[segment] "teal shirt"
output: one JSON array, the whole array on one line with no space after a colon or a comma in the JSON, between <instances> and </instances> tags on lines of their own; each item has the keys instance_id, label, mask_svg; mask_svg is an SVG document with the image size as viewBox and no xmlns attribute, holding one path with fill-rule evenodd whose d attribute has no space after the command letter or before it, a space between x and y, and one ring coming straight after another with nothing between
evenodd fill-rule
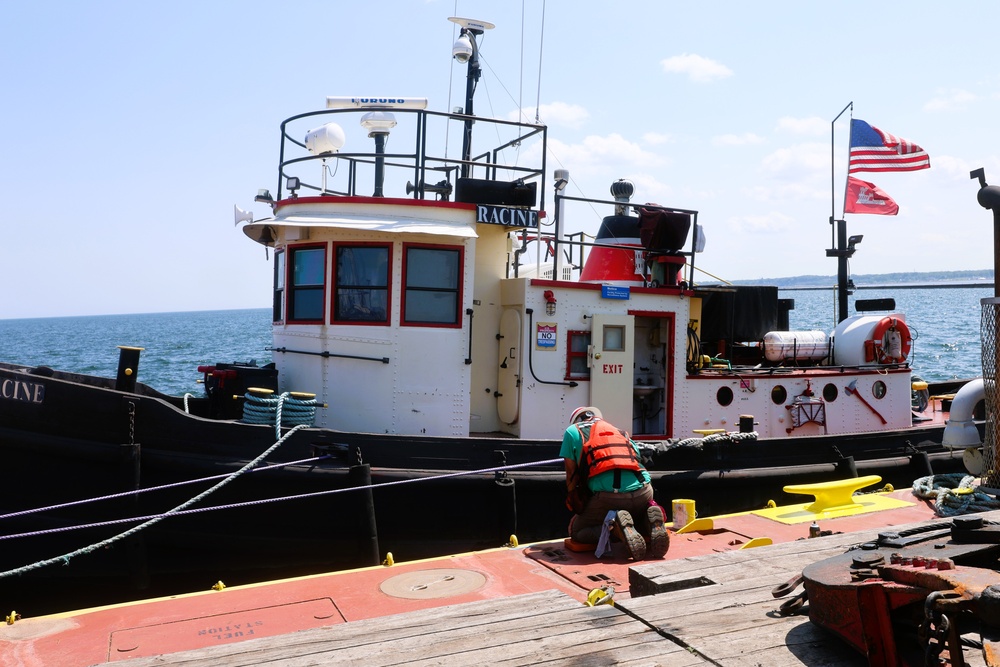
<instances>
[{"instance_id":1,"label":"teal shirt","mask_svg":"<svg viewBox=\"0 0 1000 667\"><path fill-rule=\"evenodd\" d=\"M565 430L560 451L560 457L575 461L579 465L582 450L583 440L581 433L581 427L589 436L590 421L572 425ZM616 490L625 493L638 490L651 481L647 470L643 469L639 472L641 480L631 471L625 470L620 471L622 488ZM611 470L597 475L588 480L588 488L593 492L615 492L614 483L615 471ZM634 441L629 440L638 458L641 455Z\"/></svg>"}]
</instances>

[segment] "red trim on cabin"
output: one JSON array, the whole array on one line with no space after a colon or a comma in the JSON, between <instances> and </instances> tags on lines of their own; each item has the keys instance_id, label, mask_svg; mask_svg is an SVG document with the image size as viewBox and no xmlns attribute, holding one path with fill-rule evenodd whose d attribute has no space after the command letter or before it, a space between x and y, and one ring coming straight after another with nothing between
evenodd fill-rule
<instances>
[{"instance_id":1,"label":"red trim on cabin","mask_svg":"<svg viewBox=\"0 0 1000 667\"><path fill-rule=\"evenodd\" d=\"M392 320L393 262L393 242L356 242L342 241L331 243L330 260L331 267L330 274L330 324L337 325L382 326L389 326ZM336 319L337 311L334 301L336 300L339 286L337 279L337 250L341 247L368 247L385 248L388 252L386 274L386 319L379 321L341 320Z\"/></svg>"},{"instance_id":2,"label":"red trim on cabin","mask_svg":"<svg viewBox=\"0 0 1000 667\"><path fill-rule=\"evenodd\" d=\"M592 336L592 331L588 330L568 330L566 333L566 343L565 366L564 380L583 381L590 381L591 377L589 371L585 374L574 374L571 369L571 361L575 358L581 358L586 361L588 354L586 349L581 352L572 351L572 342L575 336Z\"/></svg>"},{"instance_id":3,"label":"red trim on cabin","mask_svg":"<svg viewBox=\"0 0 1000 667\"><path fill-rule=\"evenodd\" d=\"M344 204L393 205L434 208L447 208L476 211L476 204L463 202L457 202L430 200L423 200L408 198L398 198L359 196L310 196L285 199L276 202L275 211L286 206L301 204L333 203Z\"/></svg>"},{"instance_id":4,"label":"red trim on cabin","mask_svg":"<svg viewBox=\"0 0 1000 667\"><path fill-rule=\"evenodd\" d=\"M463 315L464 267L465 247L461 245L431 244L415 243L404 243L402 253L401 291L400 326L416 327L449 328L457 329L463 327ZM406 322L406 298L407 286L406 282L407 268L407 251L412 248L457 251L458 255L458 280L455 319L455 323L421 322Z\"/></svg>"},{"instance_id":5,"label":"red trim on cabin","mask_svg":"<svg viewBox=\"0 0 1000 667\"><path fill-rule=\"evenodd\" d=\"M286 254L285 307L285 323L290 324L298 324L302 325L315 324L325 324L326 316L326 305L328 301L327 288L330 282L329 261L328 263L329 248L327 243L306 243L285 246ZM291 318L292 301L297 288L294 287L292 280L292 272L295 262L294 257L298 250L322 249L324 254L321 305L323 312L319 319L295 319Z\"/></svg>"},{"instance_id":6,"label":"red trim on cabin","mask_svg":"<svg viewBox=\"0 0 1000 667\"><path fill-rule=\"evenodd\" d=\"M577 289L584 290L599 291L602 287L602 283L584 283L543 279L530 279L529 285L533 287L557 287L560 289ZM678 286L663 286L655 288L651 287L633 286L628 286L631 292L643 294L657 294L661 295L666 294L694 296L694 290L688 289L682 289Z\"/></svg>"}]
</instances>

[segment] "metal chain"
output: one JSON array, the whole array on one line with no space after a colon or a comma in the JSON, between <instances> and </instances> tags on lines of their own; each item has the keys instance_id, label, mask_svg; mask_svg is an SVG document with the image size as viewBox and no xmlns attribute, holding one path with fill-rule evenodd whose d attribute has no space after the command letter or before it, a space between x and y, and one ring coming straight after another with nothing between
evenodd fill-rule
<instances>
[{"instance_id":1,"label":"metal chain","mask_svg":"<svg viewBox=\"0 0 1000 667\"><path fill-rule=\"evenodd\" d=\"M133 401L128 401L129 423L129 445L135 445L135 424L136 406Z\"/></svg>"},{"instance_id":2,"label":"metal chain","mask_svg":"<svg viewBox=\"0 0 1000 667\"><path fill-rule=\"evenodd\" d=\"M925 644L924 663L925 667L938 667L941 663L941 655L946 645L951 622L948 617L936 609L936 601L945 595L945 591L933 591L926 597L924 608L924 619L919 629L918 636L921 642Z\"/></svg>"}]
</instances>

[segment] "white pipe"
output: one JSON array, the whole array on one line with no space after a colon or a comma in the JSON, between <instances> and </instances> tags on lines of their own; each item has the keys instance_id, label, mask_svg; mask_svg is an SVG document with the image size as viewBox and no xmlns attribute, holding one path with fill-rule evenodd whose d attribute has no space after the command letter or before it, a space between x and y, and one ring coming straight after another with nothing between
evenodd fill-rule
<instances>
[{"instance_id":1,"label":"white pipe","mask_svg":"<svg viewBox=\"0 0 1000 667\"><path fill-rule=\"evenodd\" d=\"M965 447L982 445L979 434L973 419L973 412L976 405L985 398L985 390L983 378L977 378L966 383L956 394L952 402L949 418L944 429L943 445L953 447Z\"/></svg>"}]
</instances>

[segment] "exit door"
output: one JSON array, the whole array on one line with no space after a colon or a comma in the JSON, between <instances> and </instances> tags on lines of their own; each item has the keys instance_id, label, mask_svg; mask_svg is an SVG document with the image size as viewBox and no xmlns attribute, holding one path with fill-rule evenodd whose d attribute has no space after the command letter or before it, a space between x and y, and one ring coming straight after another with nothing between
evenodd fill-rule
<instances>
[{"instance_id":1,"label":"exit door","mask_svg":"<svg viewBox=\"0 0 1000 667\"><path fill-rule=\"evenodd\" d=\"M634 319L631 315L605 315L593 315L593 325L591 335L591 344L588 350L588 360L591 370L591 404L601 410L604 418L623 429L631 431L633 399Z\"/></svg>"}]
</instances>

